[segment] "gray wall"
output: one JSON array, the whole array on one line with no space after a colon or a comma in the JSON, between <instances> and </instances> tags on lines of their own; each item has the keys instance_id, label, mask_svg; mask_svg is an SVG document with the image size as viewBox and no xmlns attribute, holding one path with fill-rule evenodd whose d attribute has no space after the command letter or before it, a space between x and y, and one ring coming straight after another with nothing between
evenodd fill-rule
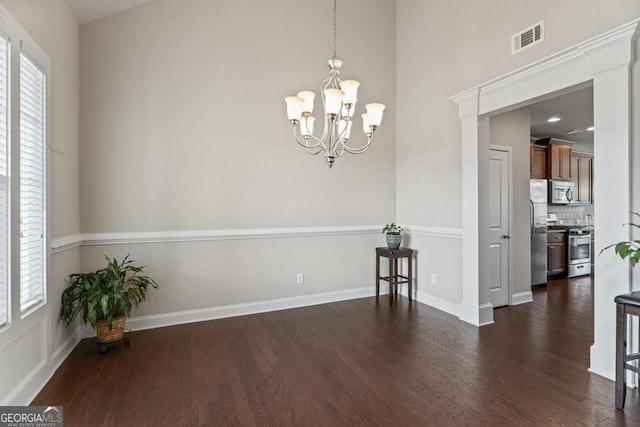
<instances>
[{"instance_id":1,"label":"gray wall","mask_svg":"<svg viewBox=\"0 0 640 427\"><path fill-rule=\"evenodd\" d=\"M395 220L395 1L361 0L338 3L338 55L344 62L340 78L360 80L358 114L366 103L380 101L388 106L372 147L362 156L344 155L330 171L321 156L310 156L293 141L283 98L306 88L318 94L321 81L328 77L326 61L332 54L332 2L264 1L208 2L193 0L157 0L151 3L81 26L81 228L83 233L133 233L134 239L141 233L303 228L380 225ZM91 270L102 264L102 253L118 257L128 253L161 281L161 291L152 293L138 315L244 303L373 286L373 248L384 242L378 231L346 238L334 236L144 244L124 247L99 245L83 250L82 269ZM354 126L354 146L365 142L360 126ZM296 273L305 273L305 286L296 285ZM321 115L318 99L314 115Z\"/></svg>"}]
</instances>

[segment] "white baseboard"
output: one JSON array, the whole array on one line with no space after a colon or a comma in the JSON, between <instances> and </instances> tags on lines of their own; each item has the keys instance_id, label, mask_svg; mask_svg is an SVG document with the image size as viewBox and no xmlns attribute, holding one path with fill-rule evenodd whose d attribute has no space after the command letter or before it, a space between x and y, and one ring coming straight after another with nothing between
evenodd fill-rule
<instances>
[{"instance_id":1,"label":"white baseboard","mask_svg":"<svg viewBox=\"0 0 640 427\"><path fill-rule=\"evenodd\" d=\"M1 406L28 406L33 399L47 383L53 373L47 367L48 365L46 360L42 360L18 383L10 393L6 395L0 403Z\"/></svg>"},{"instance_id":2,"label":"white baseboard","mask_svg":"<svg viewBox=\"0 0 640 427\"><path fill-rule=\"evenodd\" d=\"M590 349L590 366L589 371L596 374L611 380L615 381L615 366L610 362L615 360L615 349L601 346L597 344L593 344Z\"/></svg>"},{"instance_id":3,"label":"white baseboard","mask_svg":"<svg viewBox=\"0 0 640 427\"><path fill-rule=\"evenodd\" d=\"M533 302L533 293L530 291L525 291L527 292L516 293L512 295L512 305L516 305Z\"/></svg>"},{"instance_id":4,"label":"white baseboard","mask_svg":"<svg viewBox=\"0 0 640 427\"><path fill-rule=\"evenodd\" d=\"M80 327L76 326L71 335L59 345L57 349L53 351L51 358L52 373L56 371L80 341L82 337Z\"/></svg>"},{"instance_id":5,"label":"white baseboard","mask_svg":"<svg viewBox=\"0 0 640 427\"><path fill-rule=\"evenodd\" d=\"M289 309L374 296L376 291L374 287L352 289L286 298L193 310L146 316L134 317L127 320L127 327L134 331L158 328L177 325L253 314ZM460 306L456 304L424 292L418 291L414 297L418 301L457 317L460 315ZM95 332L89 326L81 326L82 338L89 338L95 336ZM380 287L380 295L388 295L389 290L388 285L383 283ZM402 286L399 292L407 297L406 286Z\"/></svg>"},{"instance_id":6,"label":"white baseboard","mask_svg":"<svg viewBox=\"0 0 640 427\"><path fill-rule=\"evenodd\" d=\"M483 326L495 323L494 322L493 317L493 306L490 302L486 304L483 304L478 307L479 311L479 317L480 321L478 326Z\"/></svg>"},{"instance_id":7,"label":"white baseboard","mask_svg":"<svg viewBox=\"0 0 640 427\"><path fill-rule=\"evenodd\" d=\"M415 299L420 302L424 304L442 311L452 315L456 317L460 317L460 308L459 304L456 304L436 296L431 295L427 293L418 290L415 294Z\"/></svg>"},{"instance_id":8,"label":"white baseboard","mask_svg":"<svg viewBox=\"0 0 640 427\"><path fill-rule=\"evenodd\" d=\"M155 315L134 317L127 320L127 326L133 330L143 330L225 318L281 310L355 299L360 298L375 296L375 287L359 288L308 295L231 305L184 311ZM95 336L95 332L88 327L82 327L82 337L87 338ZM388 285L381 283L380 294L388 294Z\"/></svg>"},{"instance_id":9,"label":"white baseboard","mask_svg":"<svg viewBox=\"0 0 640 427\"><path fill-rule=\"evenodd\" d=\"M33 400L49 381L60 366L79 342L81 338L80 332L80 328L76 328L73 332L52 354L51 360L47 361L43 361L34 368L14 389L3 401L1 405L10 405L25 406L30 405Z\"/></svg>"}]
</instances>

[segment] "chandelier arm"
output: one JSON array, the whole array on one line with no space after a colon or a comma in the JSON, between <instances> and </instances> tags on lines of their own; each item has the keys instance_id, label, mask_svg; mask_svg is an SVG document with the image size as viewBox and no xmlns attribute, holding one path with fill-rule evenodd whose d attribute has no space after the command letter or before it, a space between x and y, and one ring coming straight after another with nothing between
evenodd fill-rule
<instances>
[{"instance_id":1,"label":"chandelier arm","mask_svg":"<svg viewBox=\"0 0 640 427\"><path fill-rule=\"evenodd\" d=\"M363 146L357 148L353 148L349 147L345 144L344 143L342 148L346 151L351 154L361 154L365 152L369 147L374 139L373 134L370 136L366 138L368 138L368 142Z\"/></svg>"},{"instance_id":2,"label":"chandelier arm","mask_svg":"<svg viewBox=\"0 0 640 427\"><path fill-rule=\"evenodd\" d=\"M294 138L299 145L308 150L311 149L319 148L322 150L327 151L326 148L323 143L322 140L317 140L319 139L312 135L309 136L318 143L311 145L308 144L306 138L304 143L299 138L298 134L296 132L297 125L292 127L293 131L293 134Z\"/></svg>"},{"instance_id":3,"label":"chandelier arm","mask_svg":"<svg viewBox=\"0 0 640 427\"><path fill-rule=\"evenodd\" d=\"M321 148L317 148L317 151L313 152L312 149L308 148L307 151L308 154L316 156L314 155L316 155L323 152L324 150Z\"/></svg>"},{"instance_id":4,"label":"chandelier arm","mask_svg":"<svg viewBox=\"0 0 640 427\"><path fill-rule=\"evenodd\" d=\"M334 156L338 157L342 157L345 151L343 146L341 146L335 151Z\"/></svg>"},{"instance_id":5,"label":"chandelier arm","mask_svg":"<svg viewBox=\"0 0 640 427\"><path fill-rule=\"evenodd\" d=\"M330 122L328 115L326 112L326 98L324 90L330 88L335 88L335 83L332 87L332 78L336 76L332 73L331 76L323 81L321 86L320 93L321 94L324 120L324 124L322 136L320 137L319 141L327 141L327 137L329 132ZM325 151L329 151L325 145Z\"/></svg>"}]
</instances>

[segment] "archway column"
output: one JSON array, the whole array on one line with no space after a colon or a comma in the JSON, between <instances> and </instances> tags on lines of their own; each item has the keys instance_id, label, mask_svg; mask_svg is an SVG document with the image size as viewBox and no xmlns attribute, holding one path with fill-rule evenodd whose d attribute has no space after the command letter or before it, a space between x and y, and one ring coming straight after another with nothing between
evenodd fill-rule
<instances>
[{"instance_id":1,"label":"archway column","mask_svg":"<svg viewBox=\"0 0 640 427\"><path fill-rule=\"evenodd\" d=\"M622 225L629 222L630 202L631 117L630 108L631 85L629 63L622 64L618 67L604 70L594 75L594 125L596 129L594 149L594 188L595 246L594 325L594 343L591 348L591 359L590 370L611 379L615 379L615 322L616 314L614 296L630 291L630 265L626 262L622 262L611 249L600 254L601 249L612 243L630 239L630 230Z\"/></svg>"},{"instance_id":2,"label":"archway column","mask_svg":"<svg viewBox=\"0 0 640 427\"><path fill-rule=\"evenodd\" d=\"M482 137L489 124L478 119L480 90L476 88L465 93L463 98L459 99L459 111L462 124L462 156L463 196L462 205L464 214L463 221L462 276L463 295L460 307L460 319L477 326L493 323L493 308L489 300L488 290L480 286L480 279L483 275L484 269L479 262L481 213L480 212L480 198L483 192L478 177L483 175L484 166L481 161L483 156L479 156L485 147L488 151L488 139Z\"/></svg>"}]
</instances>

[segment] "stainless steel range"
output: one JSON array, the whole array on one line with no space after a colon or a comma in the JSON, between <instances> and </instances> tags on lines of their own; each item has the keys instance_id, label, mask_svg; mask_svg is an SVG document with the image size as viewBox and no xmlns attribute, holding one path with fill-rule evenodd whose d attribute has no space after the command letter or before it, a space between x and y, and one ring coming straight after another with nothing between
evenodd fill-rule
<instances>
[{"instance_id":1,"label":"stainless steel range","mask_svg":"<svg viewBox=\"0 0 640 427\"><path fill-rule=\"evenodd\" d=\"M567 253L568 257L568 264L567 277L573 277L590 274L591 272L591 253L592 249L591 232L589 229L583 228L570 228L568 231L568 249Z\"/></svg>"}]
</instances>

